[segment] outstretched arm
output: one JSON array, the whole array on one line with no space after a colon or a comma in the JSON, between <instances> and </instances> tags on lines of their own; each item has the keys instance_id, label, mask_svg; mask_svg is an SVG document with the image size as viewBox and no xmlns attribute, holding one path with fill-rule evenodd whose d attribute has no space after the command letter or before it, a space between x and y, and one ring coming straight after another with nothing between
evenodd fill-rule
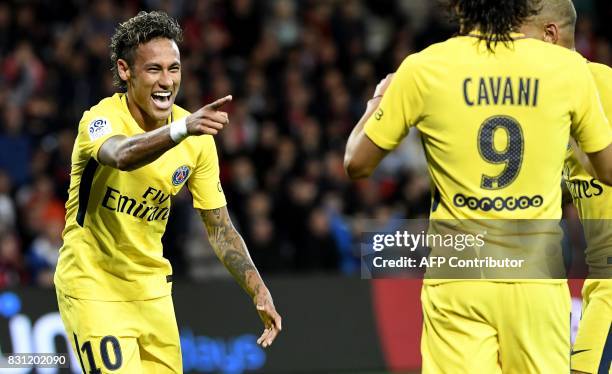
<instances>
[{"instance_id":1,"label":"outstretched arm","mask_svg":"<svg viewBox=\"0 0 612 374\"><path fill-rule=\"evenodd\" d=\"M227 113L217 110L224 104L232 100L232 96L227 96L208 104L186 117L184 121L179 125L180 120L151 131L129 137L121 135L110 137L100 148L98 155L100 162L105 165L122 170L134 170L154 161L177 144L171 136L172 126L175 126L175 133L178 125L179 132L183 132L182 137L207 134L214 135L228 123Z\"/></svg>"},{"instance_id":2,"label":"outstretched arm","mask_svg":"<svg viewBox=\"0 0 612 374\"><path fill-rule=\"evenodd\" d=\"M199 210L201 216L206 228L210 242L217 256L239 284L249 295L253 300L264 326L264 331L257 342L264 347L270 346L282 328L280 315L276 312L271 295L259 274L250 256L244 241L233 225L226 206L218 209L206 210Z\"/></svg>"}]
</instances>

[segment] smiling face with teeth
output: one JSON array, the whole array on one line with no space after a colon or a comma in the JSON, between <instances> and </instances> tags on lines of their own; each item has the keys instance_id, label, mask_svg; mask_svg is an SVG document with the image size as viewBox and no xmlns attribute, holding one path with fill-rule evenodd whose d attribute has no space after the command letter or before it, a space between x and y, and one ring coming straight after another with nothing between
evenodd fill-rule
<instances>
[{"instance_id":1,"label":"smiling face with teeth","mask_svg":"<svg viewBox=\"0 0 612 374\"><path fill-rule=\"evenodd\" d=\"M117 62L119 75L127 84L128 107L132 115L139 125L146 131L154 129L165 124L172 111L172 107L180 86L181 78L180 53L177 45L173 40L159 37L139 45L134 53L131 64L121 58Z\"/></svg>"}]
</instances>

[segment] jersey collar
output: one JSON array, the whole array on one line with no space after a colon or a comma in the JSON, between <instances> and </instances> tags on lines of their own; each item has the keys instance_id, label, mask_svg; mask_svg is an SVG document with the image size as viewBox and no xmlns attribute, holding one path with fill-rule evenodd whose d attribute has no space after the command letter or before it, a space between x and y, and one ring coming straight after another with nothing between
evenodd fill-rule
<instances>
[{"instance_id":1,"label":"jersey collar","mask_svg":"<svg viewBox=\"0 0 612 374\"><path fill-rule=\"evenodd\" d=\"M485 34L478 30L473 30L464 36L466 36L481 39L485 39ZM516 32L512 32L511 31L510 36L512 40L517 40L524 39L526 38L525 34Z\"/></svg>"}]
</instances>

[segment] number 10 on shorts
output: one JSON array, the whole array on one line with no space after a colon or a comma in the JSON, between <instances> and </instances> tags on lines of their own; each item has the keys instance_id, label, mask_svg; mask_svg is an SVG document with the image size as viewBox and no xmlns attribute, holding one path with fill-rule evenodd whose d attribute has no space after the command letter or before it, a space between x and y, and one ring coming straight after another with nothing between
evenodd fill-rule
<instances>
[{"instance_id":1,"label":"number 10 on shorts","mask_svg":"<svg viewBox=\"0 0 612 374\"><path fill-rule=\"evenodd\" d=\"M73 334L79 360L84 373L93 374L101 374L100 364L102 365L108 370L113 371L119 369L122 365L123 360L121 348L118 339L114 336L105 336L101 339L98 346L90 341L79 342L77 335ZM94 350L98 350L102 362L97 362L96 359ZM89 367L88 372L85 368L85 360Z\"/></svg>"}]
</instances>

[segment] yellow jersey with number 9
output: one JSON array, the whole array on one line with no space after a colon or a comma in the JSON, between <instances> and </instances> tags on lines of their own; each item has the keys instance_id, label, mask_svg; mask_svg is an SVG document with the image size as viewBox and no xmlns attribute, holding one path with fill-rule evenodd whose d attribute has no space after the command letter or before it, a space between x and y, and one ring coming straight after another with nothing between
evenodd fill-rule
<instances>
[{"instance_id":1,"label":"yellow jersey with number 9","mask_svg":"<svg viewBox=\"0 0 612 374\"><path fill-rule=\"evenodd\" d=\"M189 187L195 208L214 209L227 205L220 183L217 153L213 137L208 135L187 138L149 164L131 171L122 171L99 163L98 150L109 137L120 135L133 136L144 132L129 113L126 94L114 94L85 112L80 122L72 156L71 180L66 208L66 225L63 235L64 243L61 249L54 280L57 287L66 295L82 299L114 301L146 300L169 295L171 291L171 265L163 256L161 240L170 212L171 196L176 195L186 183ZM185 117L190 113L175 105L169 122Z\"/></svg>"},{"instance_id":2,"label":"yellow jersey with number 9","mask_svg":"<svg viewBox=\"0 0 612 374\"><path fill-rule=\"evenodd\" d=\"M612 143L612 131L603 112L592 76L583 58L575 52L516 34L511 45L497 44L491 54L478 34L451 38L407 57L396 72L375 113L365 124L365 134L378 146L387 150L395 148L412 126L421 132L434 190L430 219L559 219L561 215L561 178L567 145L571 133L585 152L597 152Z\"/></svg>"}]
</instances>

